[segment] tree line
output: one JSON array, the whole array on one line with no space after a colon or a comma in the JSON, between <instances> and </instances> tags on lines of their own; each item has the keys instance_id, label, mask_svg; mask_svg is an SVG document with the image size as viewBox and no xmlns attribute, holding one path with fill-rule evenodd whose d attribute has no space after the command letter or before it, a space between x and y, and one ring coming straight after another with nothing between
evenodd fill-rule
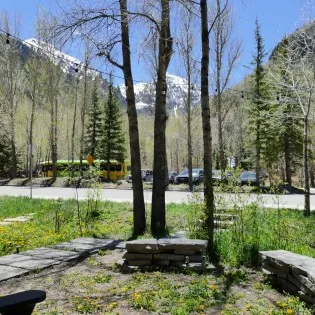
<instances>
[{"instance_id":1,"label":"tree line","mask_svg":"<svg viewBox=\"0 0 315 315\"><path fill-rule=\"evenodd\" d=\"M47 59L36 60L33 66L21 66L22 62L13 48L6 49L4 36L1 50L2 72L7 76L1 92L3 100L1 109L7 117L2 123L10 136L1 142L13 166L17 164L16 138L17 108L20 101L28 95L28 143L32 145L35 116L44 110L49 120L35 123L46 125L45 141L53 162L57 160L60 119L67 119L64 136L72 140L63 142L70 147L62 150L74 159L75 146L82 162L87 147L92 154L105 156L109 149L103 142L111 138L116 140L120 154L117 159L125 158L121 130L126 130L133 182L134 237L144 233L146 226L141 165L152 162L154 179L153 186L151 220L152 235L160 236L166 234L165 209L165 192L167 185L167 173L170 168L181 169L185 164L190 170L190 189L192 190L191 168L195 165L204 167L205 224L208 236L210 253L214 251L213 232L214 197L213 193L212 172L213 167L226 171L228 157L233 157L239 166L256 169L258 183L263 169L267 170L271 180L280 175L287 184L292 184L292 176L299 165L304 169L305 214L309 216L309 198L311 154L310 125L313 107L314 67L313 68L314 36L303 29L295 35L283 40L275 50L268 64L259 22L253 32L256 42L253 52L253 73L237 86L230 88L231 79L241 52L241 43L233 38L233 23L231 5L228 0L201 1L133 1L109 1L101 7L79 1L73 2L56 17L44 18L52 22L46 28L40 23L38 38L58 48L59 43L71 40L81 41L86 47L85 58L80 74L80 79L69 80L58 66ZM94 54L122 72L126 93L127 123L121 127L118 110L113 112L108 104L104 113L114 115L107 124L117 116L118 129L110 134L100 130L100 112L96 80L89 80L88 70ZM155 81L155 103L152 130L148 130L146 119L137 115L133 74L133 53L144 48L146 52L142 54ZM188 84L184 108L176 118L166 110L166 100L167 90L166 73L175 53L182 59ZM190 96L194 80L200 82L201 96L199 109L192 107ZM107 103L113 103L113 89L110 83ZM177 15L182 19L177 31L173 30ZM28 86L29 92L21 93L20 86ZM90 136L89 146L85 146L84 135ZM146 133L150 133L151 141L147 140ZM209 69L210 65L214 69L210 76ZM134 30L140 32L135 37Z\"/></svg>"}]
</instances>

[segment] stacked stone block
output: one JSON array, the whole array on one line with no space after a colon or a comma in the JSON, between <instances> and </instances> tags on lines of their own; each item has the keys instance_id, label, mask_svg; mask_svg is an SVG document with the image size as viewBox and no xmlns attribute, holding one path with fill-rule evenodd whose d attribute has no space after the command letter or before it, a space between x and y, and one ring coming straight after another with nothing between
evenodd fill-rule
<instances>
[{"instance_id":1,"label":"stacked stone block","mask_svg":"<svg viewBox=\"0 0 315 315\"><path fill-rule=\"evenodd\" d=\"M291 294L298 295L302 300L315 305L315 259L283 250L276 250L274 251L261 251L260 255L263 271L271 277L280 288Z\"/></svg>"},{"instance_id":2,"label":"stacked stone block","mask_svg":"<svg viewBox=\"0 0 315 315\"><path fill-rule=\"evenodd\" d=\"M206 263L206 258L205 253L207 246L207 241L202 240L180 239L142 239L133 241L126 242L126 252L123 257L122 270L125 271L144 270L146 271L155 270L160 268L172 270L182 269L202 272L207 270L209 267Z\"/></svg>"}]
</instances>

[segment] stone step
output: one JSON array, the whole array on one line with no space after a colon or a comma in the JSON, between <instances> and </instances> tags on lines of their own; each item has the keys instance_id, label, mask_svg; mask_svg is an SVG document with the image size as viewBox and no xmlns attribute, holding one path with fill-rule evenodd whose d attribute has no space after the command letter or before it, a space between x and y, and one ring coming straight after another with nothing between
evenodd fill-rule
<instances>
[{"instance_id":1,"label":"stone step","mask_svg":"<svg viewBox=\"0 0 315 315\"><path fill-rule=\"evenodd\" d=\"M274 250L272 251L261 251L259 252L262 264L263 271L272 276L274 281L278 284L285 290L290 293L299 295L303 300L308 302L313 301L315 304L315 259L310 257L298 254L283 250Z\"/></svg>"},{"instance_id":2,"label":"stone step","mask_svg":"<svg viewBox=\"0 0 315 315\"><path fill-rule=\"evenodd\" d=\"M234 214L220 213L215 213L214 216L214 218L222 221L225 220L231 220L233 221L237 219L238 217L239 216Z\"/></svg>"},{"instance_id":3,"label":"stone step","mask_svg":"<svg viewBox=\"0 0 315 315\"><path fill-rule=\"evenodd\" d=\"M214 224L215 228L219 228L226 229L231 226L236 222L232 221L228 221L214 220Z\"/></svg>"}]
</instances>

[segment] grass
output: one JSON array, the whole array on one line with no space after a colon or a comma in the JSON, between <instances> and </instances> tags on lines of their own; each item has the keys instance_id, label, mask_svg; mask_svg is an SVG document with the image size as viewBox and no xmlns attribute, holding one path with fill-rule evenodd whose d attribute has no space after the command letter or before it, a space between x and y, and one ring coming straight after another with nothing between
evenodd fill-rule
<instances>
[{"instance_id":1,"label":"grass","mask_svg":"<svg viewBox=\"0 0 315 315\"><path fill-rule=\"evenodd\" d=\"M24 223L17 223L0 227L0 255L4 255L15 251L18 245L21 251L64 241L81 236L89 236L127 240L132 234L132 205L128 203L118 203L107 201L103 202L99 201L96 206L89 200L80 202L80 215L78 215L78 205L76 200L49 200L31 199L24 197L5 197L0 199L0 221L5 218L18 216L33 213L32 221ZM248 265L246 266L258 265L258 250L284 249L315 258L315 213L309 218L304 217L301 211L282 209L275 210L261 208L253 204L245 207L231 209L225 211L236 216L237 220L227 231L216 233L216 242L221 262L233 266ZM206 238L202 228L203 212L203 204L197 199L188 204L167 204L167 218L168 232L172 233L182 230L187 230L191 238ZM150 217L150 206L147 205L147 222L149 227ZM144 237L151 237L148 232Z\"/></svg>"},{"instance_id":2,"label":"grass","mask_svg":"<svg viewBox=\"0 0 315 315\"><path fill-rule=\"evenodd\" d=\"M261 274L255 269L238 268L242 266L256 266L258 250L285 249L315 258L315 242L314 215L306 219L302 212L285 209L268 210L253 204L244 207L235 207L224 211L236 215L236 223L224 232L216 231L216 244L224 272L217 275L208 275L165 273L137 273L130 275L121 275L115 268L106 266L106 253L102 252L85 260L79 269L71 268L62 275L39 275L39 282L46 290L57 290L62 296L60 305L56 305L58 298L38 306L41 314L126 314L131 310L145 314L157 313L178 315L195 314L272 314L276 315L289 314L314 314L297 298L279 294L265 283ZM33 213L32 221L4 226L0 226L0 255L13 253L18 245L21 251L69 240L81 236L90 236L120 239L128 239L132 233L132 207L130 203L102 202L90 195L87 201L80 201L79 206L76 200L41 200L22 197L8 197L0 198L0 221L8 217L14 217ZM204 237L204 232L201 223L203 219L203 204L197 197L188 204L168 204L166 214L169 233L185 229L191 237ZM147 222L150 223L150 207L147 205ZM144 237L151 237L149 233Z\"/></svg>"},{"instance_id":3,"label":"grass","mask_svg":"<svg viewBox=\"0 0 315 315\"><path fill-rule=\"evenodd\" d=\"M104 266L104 256L95 255L94 260L99 263L90 264L87 260L81 264L80 269L73 268L66 270L62 277L62 281L55 281L60 279L60 275L52 274L38 278L48 291L57 290L53 300L38 304L36 314L50 314L55 311L59 314L148 314L167 314L178 315L201 314L223 314L227 315L242 314L253 315L262 314L272 314L277 315L292 314L309 315L313 313L299 299L289 296L282 295L271 288L268 284L264 282L261 273L254 273L247 269L237 270L227 270L220 275L208 275L165 273L158 272L150 273L138 273L123 275L108 266Z\"/></svg>"},{"instance_id":4,"label":"grass","mask_svg":"<svg viewBox=\"0 0 315 315\"><path fill-rule=\"evenodd\" d=\"M47 245L54 244L81 236L89 236L120 239L126 239L131 235L132 221L132 216L131 205L127 203L102 202L99 206L100 213L95 218L91 216L87 218L88 210L91 206L91 202L87 201L80 202L80 219L79 221L77 202L76 200L65 200L61 201L32 199L21 197L17 198L13 197L5 197L0 199L0 221L6 218L10 218L32 213L34 214L29 222L0 226L0 255L4 255L10 253L15 252L16 247L20 247L20 251ZM82 229L78 228L80 220Z\"/></svg>"},{"instance_id":5,"label":"grass","mask_svg":"<svg viewBox=\"0 0 315 315\"><path fill-rule=\"evenodd\" d=\"M315 258L315 233L314 229L315 217L314 213L308 218L304 217L302 212L288 209L265 209L257 207L257 205L253 204L244 208L241 212L237 210L231 211L238 216L236 222L225 233L220 233L217 237L217 243L219 255L225 263L232 265L237 265L258 266L258 253L259 250L269 250L282 249L290 251Z\"/></svg>"}]
</instances>

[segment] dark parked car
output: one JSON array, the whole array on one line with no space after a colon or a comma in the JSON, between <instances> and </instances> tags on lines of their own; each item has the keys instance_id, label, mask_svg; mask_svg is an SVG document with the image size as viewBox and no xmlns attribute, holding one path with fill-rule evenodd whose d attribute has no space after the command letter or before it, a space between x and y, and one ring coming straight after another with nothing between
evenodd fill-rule
<instances>
[{"instance_id":1,"label":"dark parked car","mask_svg":"<svg viewBox=\"0 0 315 315\"><path fill-rule=\"evenodd\" d=\"M142 177L143 181L150 182L154 181L153 180L153 171L148 169L143 169L141 170L142 174Z\"/></svg>"},{"instance_id":2,"label":"dark parked car","mask_svg":"<svg viewBox=\"0 0 315 315\"><path fill-rule=\"evenodd\" d=\"M193 168L192 171L193 184L197 185L202 182L204 181L204 173L203 169L197 168ZM176 175L175 182L176 184L187 183L189 182L189 173L188 169L184 169L177 177Z\"/></svg>"},{"instance_id":3,"label":"dark parked car","mask_svg":"<svg viewBox=\"0 0 315 315\"><path fill-rule=\"evenodd\" d=\"M178 174L178 173L172 171L168 172L169 182L169 183L173 184L175 183L175 179Z\"/></svg>"},{"instance_id":4,"label":"dark parked car","mask_svg":"<svg viewBox=\"0 0 315 315\"><path fill-rule=\"evenodd\" d=\"M241 175L240 179L241 181L241 185L257 185L256 171L244 171Z\"/></svg>"}]
</instances>

